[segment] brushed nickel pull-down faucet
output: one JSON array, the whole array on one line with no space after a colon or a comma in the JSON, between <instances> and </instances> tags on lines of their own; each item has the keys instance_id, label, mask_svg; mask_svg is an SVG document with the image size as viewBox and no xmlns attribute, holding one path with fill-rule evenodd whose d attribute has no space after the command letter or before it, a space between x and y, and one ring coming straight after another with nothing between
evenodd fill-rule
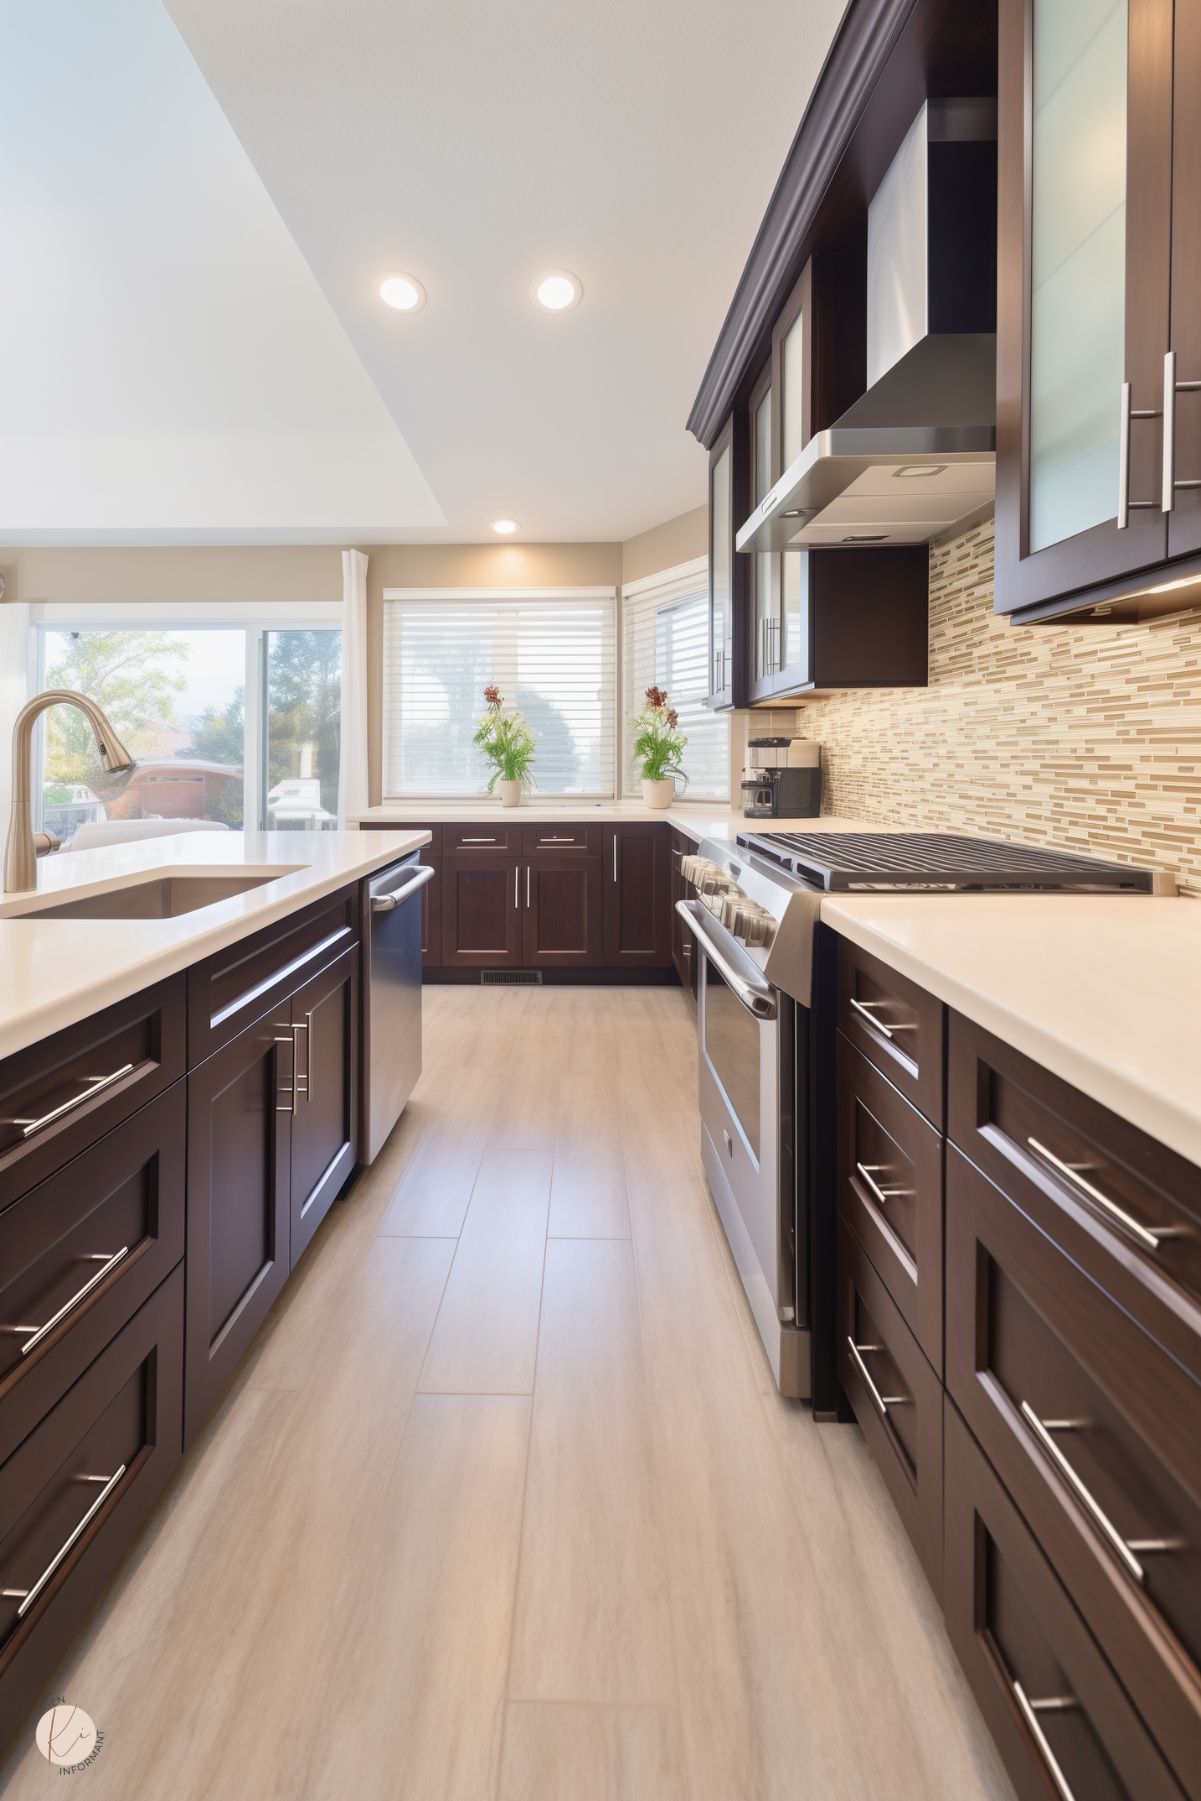
<instances>
[{"instance_id":1,"label":"brushed nickel pull-down faucet","mask_svg":"<svg viewBox=\"0 0 1201 1801\"><path fill-rule=\"evenodd\" d=\"M115 773L132 768L135 761L118 737L100 706L80 691L54 689L35 696L19 711L14 726L12 760L12 799L4 868L4 891L9 894L36 888L36 858L60 849L60 840L51 832L33 833L30 790L32 777L32 736L37 719L48 707L61 703L73 705L84 714L92 729L102 763L108 771Z\"/></svg>"}]
</instances>

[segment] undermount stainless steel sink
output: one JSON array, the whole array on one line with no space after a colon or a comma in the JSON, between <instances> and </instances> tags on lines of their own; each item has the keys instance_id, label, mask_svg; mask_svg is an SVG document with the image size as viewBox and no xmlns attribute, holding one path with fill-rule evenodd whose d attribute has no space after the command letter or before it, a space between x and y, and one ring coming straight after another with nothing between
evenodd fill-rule
<instances>
[{"instance_id":1,"label":"undermount stainless steel sink","mask_svg":"<svg viewBox=\"0 0 1201 1801\"><path fill-rule=\"evenodd\" d=\"M36 917L40 919L157 919L178 917L261 886L304 866L278 866L265 872L204 874L173 874L132 881L116 889L73 897L46 905L42 897L31 897L22 903L0 907L0 917Z\"/></svg>"}]
</instances>

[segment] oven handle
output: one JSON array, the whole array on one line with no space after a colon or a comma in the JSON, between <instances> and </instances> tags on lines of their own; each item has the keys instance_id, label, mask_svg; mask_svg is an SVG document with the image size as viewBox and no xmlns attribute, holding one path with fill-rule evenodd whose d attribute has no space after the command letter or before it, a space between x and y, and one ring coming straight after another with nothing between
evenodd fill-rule
<instances>
[{"instance_id":1,"label":"oven handle","mask_svg":"<svg viewBox=\"0 0 1201 1801\"><path fill-rule=\"evenodd\" d=\"M775 992L769 984L755 985L742 976L727 959L700 923L698 903L680 900L676 904L676 910L740 1003L757 1019L766 1021L774 1019L778 1013Z\"/></svg>"}]
</instances>

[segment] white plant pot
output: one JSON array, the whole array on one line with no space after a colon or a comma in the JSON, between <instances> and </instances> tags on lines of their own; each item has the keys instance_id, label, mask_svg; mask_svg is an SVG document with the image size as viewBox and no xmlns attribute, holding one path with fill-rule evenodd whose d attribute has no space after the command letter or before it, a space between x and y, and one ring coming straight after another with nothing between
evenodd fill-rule
<instances>
[{"instance_id":1,"label":"white plant pot","mask_svg":"<svg viewBox=\"0 0 1201 1801\"><path fill-rule=\"evenodd\" d=\"M657 780L643 779L641 785L644 802L649 809L666 810L672 805L675 797L675 783L673 777L667 777Z\"/></svg>"},{"instance_id":2,"label":"white plant pot","mask_svg":"<svg viewBox=\"0 0 1201 1801\"><path fill-rule=\"evenodd\" d=\"M520 780L500 780L496 785L500 796L502 807L515 807L520 804L522 796L522 784Z\"/></svg>"}]
</instances>

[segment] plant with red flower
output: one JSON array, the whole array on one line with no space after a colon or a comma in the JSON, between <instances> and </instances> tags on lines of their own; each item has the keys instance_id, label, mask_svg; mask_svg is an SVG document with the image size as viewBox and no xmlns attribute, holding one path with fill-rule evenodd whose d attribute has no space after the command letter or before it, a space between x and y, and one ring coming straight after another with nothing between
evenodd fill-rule
<instances>
[{"instance_id":1,"label":"plant with red flower","mask_svg":"<svg viewBox=\"0 0 1201 1801\"><path fill-rule=\"evenodd\" d=\"M533 787L532 767L536 748L532 733L519 709L505 710L499 685L493 683L486 686L484 692L487 710L478 722L473 741L493 767L486 789L490 794L498 781L519 781L526 790Z\"/></svg>"},{"instance_id":2,"label":"plant with red flower","mask_svg":"<svg viewBox=\"0 0 1201 1801\"><path fill-rule=\"evenodd\" d=\"M652 684L645 692L645 698L648 709L660 710L666 707L667 699L667 692Z\"/></svg>"},{"instance_id":3,"label":"plant with red flower","mask_svg":"<svg viewBox=\"0 0 1201 1801\"><path fill-rule=\"evenodd\" d=\"M657 782L669 777L687 778L679 765L688 739L679 731L679 718L676 709L668 709L668 693L655 685L646 690L646 705L634 721L633 755L640 767L643 781Z\"/></svg>"}]
</instances>

